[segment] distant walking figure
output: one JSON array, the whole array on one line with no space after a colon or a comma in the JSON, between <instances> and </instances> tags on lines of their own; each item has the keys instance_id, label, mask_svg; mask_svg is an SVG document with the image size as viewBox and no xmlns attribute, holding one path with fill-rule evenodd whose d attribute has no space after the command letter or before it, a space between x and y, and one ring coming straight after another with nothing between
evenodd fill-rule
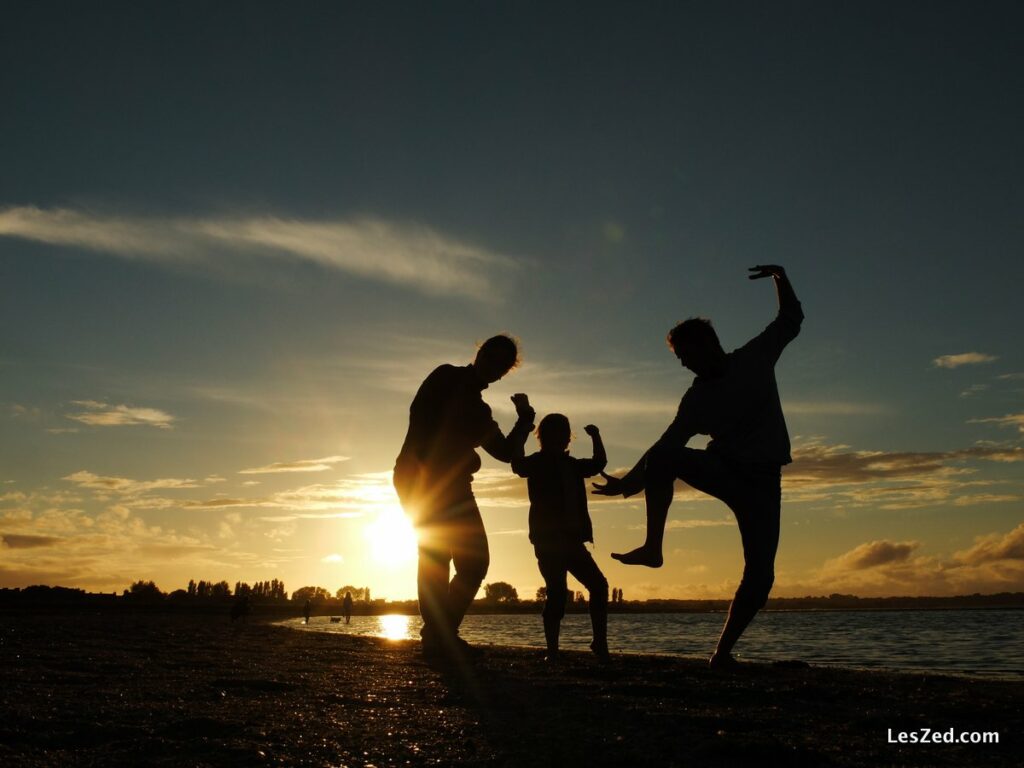
<instances>
[{"instance_id":1,"label":"distant walking figure","mask_svg":"<svg viewBox=\"0 0 1024 768\"><path fill-rule=\"evenodd\" d=\"M667 341L681 364L698 375L681 400L676 417L662 436L622 479L603 474L605 484L594 483L595 493L610 496L646 493L647 533L644 545L628 553L611 555L626 564L660 568L665 524L676 478L728 504L737 519L744 553L744 570L717 648L710 661L712 668L733 665L732 648L766 600L772 587L780 527L781 467L791 461L789 440L773 369L785 346L798 335L803 318L802 308L782 267L773 265L751 267L750 279L773 277L779 300L779 313L763 332L739 349L725 353L709 321L695 317L673 327ZM712 436L706 450L687 449L686 442L696 434Z\"/></svg>"},{"instance_id":2,"label":"distant walking figure","mask_svg":"<svg viewBox=\"0 0 1024 768\"><path fill-rule=\"evenodd\" d=\"M519 353L516 341L505 334L484 341L470 366L441 365L423 381L410 407L409 428L394 469L394 484L401 502L417 528L419 539L418 589L424 655L457 656L470 649L457 631L488 570L489 550L482 519L471 488L472 477L482 464L474 448L481 447L499 461L509 462L521 453L525 437L533 428L534 413L525 394L512 396L519 418L507 437L503 434L481 392L517 366ZM449 566L454 563L455 576L449 582Z\"/></svg>"},{"instance_id":3,"label":"distant walking figure","mask_svg":"<svg viewBox=\"0 0 1024 768\"><path fill-rule=\"evenodd\" d=\"M353 602L350 590L346 591L343 602L343 612L346 624L349 624L351 619Z\"/></svg>"},{"instance_id":4,"label":"distant walking figure","mask_svg":"<svg viewBox=\"0 0 1024 768\"><path fill-rule=\"evenodd\" d=\"M230 613L231 621L233 622L240 619L244 620L247 619L251 611L251 609L248 595L241 595L236 597L232 605Z\"/></svg>"},{"instance_id":5,"label":"distant walking figure","mask_svg":"<svg viewBox=\"0 0 1024 768\"><path fill-rule=\"evenodd\" d=\"M587 494L584 480L602 471L608 461L598 427L591 424L583 429L593 440L593 456L589 459L574 458L567 453L571 435L569 420L562 414L552 413L541 419L537 432L541 450L526 457L513 459L512 468L519 476L527 478L530 503L529 518L529 537L534 546L540 570L546 584L546 600L543 612L543 621L549 660L557 659L561 621L564 616L567 599L567 573L571 574L589 590L589 607L593 632L592 651L603 660L608 659L607 626L608 583L584 543L593 541L593 529L587 506Z\"/></svg>"},{"instance_id":6,"label":"distant walking figure","mask_svg":"<svg viewBox=\"0 0 1024 768\"><path fill-rule=\"evenodd\" d=\"M306 600L303 609L304 623L308 624L310 619L311 611L311 602L308 600Z\"/></svg>"}]
</instances>

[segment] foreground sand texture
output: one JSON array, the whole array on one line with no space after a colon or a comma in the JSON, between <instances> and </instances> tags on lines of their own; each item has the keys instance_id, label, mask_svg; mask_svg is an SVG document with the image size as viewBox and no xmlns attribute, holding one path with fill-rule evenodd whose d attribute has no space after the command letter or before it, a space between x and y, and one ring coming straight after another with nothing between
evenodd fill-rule
<instances>
[{"instance_id":1,"label":"foreground sand texture","mask_svg":"<svg viewBox=\"0 0 1024 768\"><path fill-rule=\"evenodd\" d=\"M431 668L419 658L416 645L298 631L254 621L234 627L222 616L143 615L0 615L0 766L466 765L471 766L709 766L1018 765L1024 722L1024 683L755 665L727 674L713 674L695 660L620 655L607 668L578 653L553 670L533 649L489 648L470 675ZM887 728L909 730L921 727L1000 731L1001 745L888 745Z\"/></svg>"}]
</instances>

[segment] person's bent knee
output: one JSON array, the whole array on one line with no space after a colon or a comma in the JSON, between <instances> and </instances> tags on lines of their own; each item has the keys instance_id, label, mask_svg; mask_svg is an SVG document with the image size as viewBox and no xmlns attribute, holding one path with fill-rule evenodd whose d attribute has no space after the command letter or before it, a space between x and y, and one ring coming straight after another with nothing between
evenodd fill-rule
<instances>
[{"instance_id":1,"label":"person's bent knee","mask_svg":"<svg viewBox=\"0 0 1024 768\"><path fill-rule=\"evenodd\" d=\"M645 477L648 481L653 478L670 477L674 479L679 458L676 451L664 446L653 447L648 454L645 465Z\"/></svg>"},{"instance_id":2,"label":"person's bent knee","mask_svg":"<svg viewBox=\"0 0 1024 768\"><path fill-rule=\"evenodd\" d=\"M601 581L593 585L589 589L589 595L591 603L607 603L609 598L609 586L606 578L602 576Z\"/></svg>"}]
</instances>

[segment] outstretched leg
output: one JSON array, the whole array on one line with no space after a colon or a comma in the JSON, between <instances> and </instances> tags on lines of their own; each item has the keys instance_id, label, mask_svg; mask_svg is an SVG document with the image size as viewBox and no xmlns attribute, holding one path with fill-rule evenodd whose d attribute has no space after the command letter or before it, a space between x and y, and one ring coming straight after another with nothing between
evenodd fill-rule
<instances>
[{"instance_id":1,"label":"outstretched leg","mask_svg":"<svg viewBox=\"0 0 1024 768\"><path fill-rule=\"evenodd\" d=\"M672 502L674 481L676 476L671 460L664 450L652 450L648 455L645 466L645 497L647 525L645 542L642 546L626 553L612 553L612 558L628 565L641 565L653 568L660 568L663 563L663 539L668 510Z\"/></svg>"},{"instance_id":2,"label":"outstretched leg","mask_svg":"<svg viewBox=\"0 0 1024 768\"><path fill-rule=\"evenodd\" d=\"M612 553L612 557L627 565L641 565L657 569L663 565L663 542L668 510L673 499L675 478L680 478L696 489L718 498L724 498L729 492L727 479L720 458L706 451L684 448L674 452L664 448L650 451L645 466L645 489L647 528L645 543L640 547L627 553Z\"/></svg>"}]
</instances>

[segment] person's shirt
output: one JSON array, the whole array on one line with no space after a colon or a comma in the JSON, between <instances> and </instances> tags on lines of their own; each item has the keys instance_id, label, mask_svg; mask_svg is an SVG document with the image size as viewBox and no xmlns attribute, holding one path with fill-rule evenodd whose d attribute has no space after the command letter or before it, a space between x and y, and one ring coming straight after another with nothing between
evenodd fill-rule
<instances>
[{"instance_id":1,"label":"person's shirt","mask_svg":"<svg viewBox=\"0 0 1024 768\"><path fill-rule=\"evenodd\" d=\"M539 451L525 457L513 459L512 468L517 475L526 478L530 502L529 519L529 539L534 545L571 544L593 541L593 528L588 509L584 479L600 473L605 467L607 461L601 458L580 459L563 452Z\"/></svg>"},{"instance_id":2,"label":"person's shirt","mask_svg":"<svg viewBox=\"0 0 1024 768\"><path fill-rule=\"evenodd\" d=\"M508 462L517 454L515 446L521 446L532 425L530 420L519 419L508 437L503 435L482 395L487 386L476 374L472 366L457 367L446 363L435 369L422 383L410 407L409 428L398 459L399 467L411 461L434 481L452 485L468 483L481 464L476 448L482 446L495 458Z\"/></svg>"},{"instance_id":3,"label":"person's shirt","mask_svg":"<svg viewBox=\"0 0 1024 768\"><path fill-rule=\"evenodd\" d=\"M744 463L780 466L791 463L791 447L773 368L786 345L798 335L804 317L799 301L780 308L778 315L760 334L741 347L728 354L724 373L718 377L698 376L681 399L676 417L652 449L670 445L682 447L696 434L711 436L707 450ZM642 489L645 455L624 479L626 495L632 495Z\"/></svg>"}]
</instances>

